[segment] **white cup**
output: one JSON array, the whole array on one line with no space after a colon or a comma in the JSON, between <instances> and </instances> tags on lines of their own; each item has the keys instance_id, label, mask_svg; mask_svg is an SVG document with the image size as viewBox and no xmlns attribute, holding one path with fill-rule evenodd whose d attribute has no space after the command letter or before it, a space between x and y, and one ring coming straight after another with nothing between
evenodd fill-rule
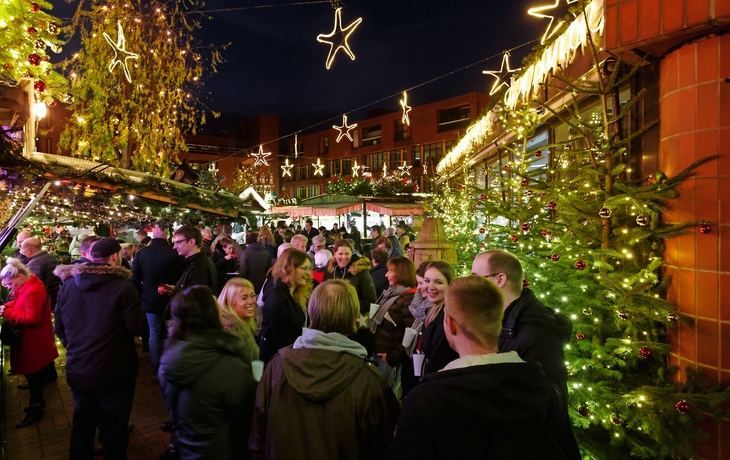
<instances>
[{"instance_id":1,"label":"white cup","mask_svg":"<svg viewBox=\"0 0 730 460\"><path fill-rule=\"evenodd\" d=\"M406 326L404 336L402 341L402 345L407 348L411 345L417 333L418 332L414 329Z\"/></svg>"},{"instance_id":2,"label":"white cup","mask_svg":"<svg viewBox=\"0 0 730 460\"><path fill-rule=\"evenodd\" d=\"M414 376L419 377L422 375L422 369L424 364L425 358L425 354L418 354L414 353L413 355Z\"/></svg>"},{"instance_id":3,"label":"white cup","mask_svg":"<svg viewBox=\"0 0 730 460\"><path fill-rule=\"evenodd\" d=\"M369 314L370 318L373 318L377 312L379 308L379 304L375 303L371 303L370 306L370 312Z\"/></svg>"},{"instance_id":4,"label":"white cup","mask_svg":"<svg viewBox=\"0 0 730 460\"><path fill-rule=\"evenodd\" d=\"M252 371L254 379L258 382L261 378L263 373L264 367L264 362L260 360L253 360L251 364L252 364Z\"/></svg>"}]
</instances>

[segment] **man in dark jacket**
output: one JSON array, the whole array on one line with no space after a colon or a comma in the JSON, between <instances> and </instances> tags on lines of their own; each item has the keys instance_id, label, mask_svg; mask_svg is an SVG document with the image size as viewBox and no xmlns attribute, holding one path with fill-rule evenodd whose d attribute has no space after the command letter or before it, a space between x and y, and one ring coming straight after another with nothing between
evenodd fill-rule
<instances>
[{"instance_id":1,"label":"man in dark jacket","mask_svg":"<svg viewBox=\"0 0 730 460\"><path fill-rule=\"evenodd\" d=\"M132 265L132 282L136 287L141 297L142 311L146 313L149 330L149 353L153 376L156 378L161 354L164 331L163 315L169 300L167 296L158 292L158 286L176 283L180 277L180 259L177 252L168 244L165 238L165 229L156 224L152 230L152 238L148 246L141 249L134 258Z\"/></svg>"},{"instance_id":2,"label":"man in dark jacket","mask_svg":"<svg viewBox=\"0 0 730 460\"><path fill-rule=\"evenodd\" d=\"M312 219L306 219L304 229L300 233L308 238L308 242L307 249L310 249L313 242L313 238L320 235L319 231L313 227Z\"/></svg>"},{"instance_id":3,"label":"man in dark jacket","mask_svg":"<svg viewBox=\"0 0 730 460\"><path fill-rule=\"evenodd\" d=\"M567 406L568 399L567 386L567 370L565 366L564 345L569 342L572 332L572 323L569 318L543 305L529 288L522 288L523 272L520 262L514 255L502 250L490 250L477 255L472 266L472 274L484 277L491 281L501 290L504 300L504 317L499 342L499 352L515 351L527 362L539 362L549 381L556 384L560 390L563 403Z\"/></svg>"},{"instance_id":4,"label":"man in dark jacket","mask_svg":"<svg viewBox=\"0 0 730 460\"><path fill-rule=\"evenodd\" d=\"M253 284L256 294L261 291L268 270L271 265L271 254L257 241L259 232L252 232L247 235L246 240L246 246L239 256L239 276L248 280Z\"/></svg>"},{"instance_id":5,"label":"man in dark jacket","mask_svg":"<svg viewBox=\"0 0 730 460\"><path fill-rule=\"evenodd\" d=\"M389 257L387 250L383 248L375 248L371 254L372 260L374 265L370 272L375 288L376 298L380 298L383 291L388 288L389 282L385 275L388 271L387 264Z\"/></svg>"},{"instance_id":6,"label":"man in dark jacket","mask_svg":"<svg viewBox=\"0 0 730 460\"><path fill-rule=\"evenodd\" d=\"M403 460L490 458L505 460L539 459L581 459L580 453L571 428L567 410L561 402L557 389L545 376L538 362L526 363L513 351L499 354L497 349L503 312L501 291L480 275L455 279L449 286L445 300L444 330L449 344L460 356L439 372L426 375L423 383L410 392L405 402L388 458Z\"/></svg>"},{"instance_id":7,"label":"man in dark jacket","mask_svg":"<svg viewBox=\"0 0 730 460\"><path fill-rule=\"evenodd\" d=\"M38 238L32 237L24 240L21 246L21 253L27 257L26 267L33 273L43 282L47 290L51 300L51 310L55 309L58 292L61 285L61 279L52 273L58 264L57 259L41 248L41 243Z\"/></svg>"},{"instance_id":8,"label":"man in dark jacket","mask_svg":"<svg viewBox=\"0 0 730 460\"><path fill-rule=\"evenodd\" d=\"M131 272L121 267L121 245L113 238L103 238L95 243L91 251L92 262L69 266L69 276L59 292L57 307L55 313L55 331L67 351L66 376L73 395L74 411L69 458L92 458L94 437L98 421L102 421L100 437L104 445L104 458L119 458L119 452L126 452L129 437L128 424L132 407L139 364L134 340L142 321L139 294L129 280Z\"/></svg>"},{"instance_id":9,"label":"man in dark jacket","mask_svg":"<svg viewBox=\"0 0 730 460\"><path fill-rule=\"evenodd\" d=\"M216 268L211 259L201 252L202 236L200 231L197 227L183 226L175 230L173 237L173 248L175 248L179 256L184 258L181 269L182 273L174 287L169 285L167 291L171 297L182 291L189 286L200 285L209 286L212 292L217 292L218 281Z\"/></svg>"}]
</instances>

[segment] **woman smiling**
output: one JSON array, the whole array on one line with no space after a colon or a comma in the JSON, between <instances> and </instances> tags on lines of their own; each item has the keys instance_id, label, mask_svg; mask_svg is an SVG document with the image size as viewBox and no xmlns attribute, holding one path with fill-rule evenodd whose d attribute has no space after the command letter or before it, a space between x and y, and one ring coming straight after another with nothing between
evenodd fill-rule
<instances>
[{"instance_id":1,"label":"woman smiling","mask_svg":"<svg viewBox=\"0 0 730 460\"><path fill-rule=\"evenodd\" d=\"M356 290L360 306L360 314L366 314L369 312L371 303L375 303L377 299L375 288L370 272L372 265L369 259L361 256L353 255L353 246L347 239L340 239L334 245L334 256L329 262L324 276L324 280L335 279L343 279L349 281Z\"/></svg>"},{"instance_id":2,"label":"woman smiling","mask_svg":"<svg viewBox=\"0 0 730 460\"><path fill-rule=\"evenodd\" d=\"M429 264L424 275L424 286L428 300L434 305L426 315L422 343L422 348L425 354L426 362L422 375L440 370L453 360L460 356L451 349L446 338L443 325L444 313L443 309L445 294L449 284L456 276L453 266L444 261L434 261Z\"/></svg>"},{"instance_id":3,"label":"woman smiling","mask_svg":"<svg viewBox=\"0 0 730 460\"><path fill-rule=\"evenodd\" d=\"M255 342L254 335L256 324L254 317L256 312L256 296L253 285L247 280L238 276L229 280L223 288L217 302L220 310L220 320L224 330L243 339L249 362L258 359L259 349Z\"/></svg>"}]
</instances>

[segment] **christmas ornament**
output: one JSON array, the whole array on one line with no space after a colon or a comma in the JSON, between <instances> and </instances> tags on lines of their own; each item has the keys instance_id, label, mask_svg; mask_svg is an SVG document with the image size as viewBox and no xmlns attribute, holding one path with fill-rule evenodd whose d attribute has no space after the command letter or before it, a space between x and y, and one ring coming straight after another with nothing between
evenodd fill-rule
<instances>
[{"instance_id":1,"label":"christmas ornament","mask_svg":"<svg viewBox=\"0 0 730 460\"><path fill-rule=\"evenodd\" d=\"M679 400L675 405L676 410L680 413L685 415L689 413L691 408L689 403L683 400Z\"/></svg>"},{"instance_id":2,"label":"christmas ornament","mask_svg":"<svg viewBox=\"0 0 730 460\"><path fill-rule=\"evenodd\" d=\"M612 212L610 209L606 208L602 208L599 212L599 216L604 219L607 219L611 217L612 216Z\"/></svg>"},{"instance_id":3,"label":"christmas ornament","mask_svg":"<svg viewBox=\"0 0 730 460\"><path fill-rule=\"evenodd\" d=\"M584 270L587 268L587 264L585 261L581 260L577 260L575 263L575 267L579 270Z\"/></svg>"},{"instance_id":4,"label":"christmas ornament","mask_svg":"<svg viewBox=\"0 0 730 460\"><path fill-rule=\"evenodd\" d=\"M535 17L547 19L550 19L549 23L541 40L541 45L556 32L564 22L560 18L554 28L553 25L556 17L543 13L559 6L560 0L555 0L554 4L535 7L528 9L528 14ZM576 2L578 0L566 0L566 4L571 4Z\"/></svg>"},{"instance_id":5,"label":"christmas ornament","mask_svg":"<svg viewBox=\"0 0 730 460\"><path fill-rule=\"evenodd\" d=\"M343 114L343 122L342 126L333 125L333 128L339 131L338 137L337 137L336 141L338 144L343 137L347 137L352 143L353 139L351 135L350 131L356 127L357 127L357 124L349 125L347 123L347 115Z\"/></svg>"},{"instance_id":6,"label":"christmas ornament","mask_svg":"<svg viewBox=\"0 0 730 460\"><path fill-rule=\"evenodd\" d=\"M519 68L515 69L511 69L509 62L510 55L509 51L504 51L501 66L499 71L483 71L483 74L493 76L496 80L492 86L489 94L492 95L498 91L504 86L509 87L510 85L506 77L508 75L520 70Z\"/></svg>"},{"instance_id":7,"label":"christmas ornament","mask_svg":"<svg viewBox=\"0 0 730 460\"><path fill-rule=\"evenodd\" d=\"M40 40L36 40L35 45L36 48L39 49L44 49L46 45L44 41L39 39Z\"/></svg>"},{"instance_id":8,"label":"christmas ornament","mask_svg":"<svg viewBox=\"0 0 730 460\"><path fill-rule=\"evenodd\" d=\"M623 425L625 421L623 417L620 415L612 412L609 418L612 424L619 426Z\"/></svg>"},{"instance_id":9,"label":"christmas ornament","mask_svg":"<svg viewBox=\"0 0 730 460\"><path fill-rule=\"evenodd\" d=\"M45 91L46 89L46 85L43 81L39 80L36 80L34 84L34 90L37 92L41 93Z\"/></svg>"},{"instance_id":10,"label":"christmas ornament","mask_svg":"<svg viewBox=\"0 0 730 460\"><path fill-rule=\"evenodd\" d=\"M557 206L555 202L554 201L550 201L547 205L548 209L550 210L554 210L556 207Z\"/></svg>"},{"instance_id":11,"label":"christmas ornament","mask_svg":"<svg viewBox=\"0 0 730 460\"><path fill-rule=\"evenodd\" d=\"M556 253L553 253L550 257L552 261L559 261L560 257L560 255Z\"/></svg>"},{"instance_id":12,"label":"christmas ornament","mask_svg":"<svg viewBox=\"0 0 730 460\"><path fill-rule=\"evenodd\" d=\"M480 245L481 248L486 247L486 244L483 242L481 242Z\"/></svg>"},{"instance_id":13,"label":"christmas ornament","mask_svg":"<svg viewBox=\"0 0 730 460\"><path fill-rule=\"evenodd\" d=\"M322 162L321 161L319 157L316 164L312 164L312 165L315 169L314 173L315 177L316 175L323 176L323 169L325 165L320 163Z\"/></svg>"},{"instance_id":14,"label":"christmas ornament","mask_svg":"<svg viewBox=\"0 0 730 460\"><path fill-rule=\"evenodd\" d=\"M481 200L486 200L487 197L486 194L481 194L480 197Z\"/></svg>"},{"instance_id":15,"label":"christmas ornament","mask_svg":"<svg viewBox=\"0 0 730 460\"><path fill-rule=\"evenodd\" d=\"M460 183L458 186L457 184L457 189L460 190L462 190L463 187Z\"/></svg>"},{"instance_id":16,"label":"christmas ornament","mask_svg":"<svg viewBox=\"0 0 730 460\"><path fill-rule=\"evenodd\" d=\"M704 234L708 234L711 233L711 226L707 224L701 224L699 228L700 233Z\"/></svg>"},{"instance_id":17,"label":"christmas ornament","mask_svg":"<svg viewBox=\"0 0 730 460\"><path fill-rule=\"evenodd\" d=\"M636 218L636 223L640 226L645 226L649 225L651 221L651 217L646 215L638 215Z\"/></svg>"},{"instance_id":18,"label":"christmas ornament","mask_svg":"<svg viewBox=\"0 0 730 460\"><path fill-rule=\"evenodd\" d=\"M618 313L618 317L622 320L626 321L626 320L630 319L630 314L627 312L622 310Z\"/></svg>"},{"instance_id":19,"label":"christmas ornament","mask_svg":"<svg viewBox=\"0 0 730 460\"><path fill-rule=\"evenodd\" d=\"M263 151L263 147L264 146L260 145L258 153L254 153L250 154L255 158L255 161L253 165L254 167L260 165L260 164L264 166L269 166L268 162L266 160L267 157L271 156L271 152L265 152Z\"/></svg>"},{"instance_id":20,"label":"christmas ornament","mask_svg":"<svg viewBox=\"0 0 730 460\"><path fill-rule=\"evenodd\" d=\"M485 234L486 230L485 228L480 228L479 231L480 234Z\"/></svg>"},{"instance_id":21,"label":"christmas ornament","mask_svg":"<svg viewBox=\"0 0 730 460\"><path fill-rule=\"evenodd\" d=\"M46 102L46 105L51 108L56 107L57 105L57 101L55 100L50 101L52 102Z\"/></svg>"},{"instance_id":22,"label":"christmas ornament","mask_svg":"<svg viewBox=\"0 0 730 460\"><path fill-rule=\"evenodd\" d=\"M282 177L287 176L292 177L291 173L291 169L295 166L293 164L289 164L288 158L285 159L285 164L280 166L283 171L282 176Z\"/></svg>"},{"instance_id":23,"label":"christmas ornament","mask_svg":"<svg viewBox=\"0 0 730 460\"><path fill-rule=\"evenodd\" d=\"M528 289L530 286L530 284L528 280L527 279L523 279L522 285L523 287L523 289Z\"/></svg>"},{"instance_id":24,"label":"christmas ornament","mask_svg":"<svg viewBox=\"0 0 730 460\"><path fill-rule=\"evenodd\" d=\"M37 3L31 3L31 11L35 13L39 12L41 8L40 7Z\"/></svg>"},{"instance_id":25,"label":"christmas ornament","mask_svg":"<svg viewBox=\"0 0 730 460\"><path fill-rule=\"evenodd\" d=\"M525 192L526 197L527 196L532 196L534 192L532 192L534 191L530 189Z\"/></svg>"},{"instance_id":26,"label":"christmas ornament","mask_svg":"<svg viewBox=\"0 0 730 460\"><path fill-rule=\"evenodd\" d=\"M317 41L321 43L329 44L330 48L326 62L326 70L330 68L338 51L341 50L351 58L351 60L355 60L355 56L352 52L348 43L349 38L362 21L362 17L357 19L345 28L342 27L342 7L338 7L335 11L334 27L332 32L328 34L321 34L317 36ZM341 37L341 41L336 45L334 36Z\"/></svg>"},{"instance_id":27,"label":"christmas ornament","mask_svg":"<svg viewBox=\"0 0 730 460\"><path fill-rule=\"evenodd\" d=\"M552 233L551 231L547 229L543 229L542 231L541 229L541 234L543 237L547 237L551 235Z\"/></svg>"},{"instance_id":28,"label":"christmas ornament","mask_svg":"<svg viewBox=\"0 0 730 460\"><path fill-rule=\"evenodd\" d=\"M577 409L577 410L580 416L581 415L583 417L588 417L590 413L587 407L582 406Z\"/></svg>"},{"instance_id":29,"label":"christmas ornament","mask_svg":"<svg viewBox=\"0 0 730 460\"><path fill-rule=\"evenodd\" d=\"M537 150L534 155L535 155L536 158L542 158L543 154L541 150Z\"/></svg>"},{"instance_id":30,"label":"christmas ornament","mask_svg":"<svg viewBox=\"0 0 730 460\"><path fill-rule=\"evenodd\" d=\"M28 56L28 60L31 65L38 66L41 62L41 57L37 54L33 53Z\"/></svg>"},{"instance_id":31,"label":"christmas ornament","mask_svg":"<svg viewBox=\"0 0 730 460\"><path fill-rule=\"evenodd\" d=\"M590 316L594 313L593 312L592 308L588 307L589 308L584 308L582 311L584 315L589 316Z\"/></svg>"},{"instance_id":32,"label":"christmas ornament","mask_svg":"<svg viewBox=\"0 0 730 460\"><path fill-rule=\"evenodd\" d=\"M525 188L526 187L529 185L529 180L527 179L523 179L520 183L521 187Z\"/></svg>"},{"instance_id":33,"label":"christmas ornament","mask_svg":"<svg viewBox=\"0 0 730 460\"><path fill-rule=\"evenodd\" d=\"M53 35L56 35L60 32L56 23L51 22L51 23L48 24L48 32Z\"/></svg>"},{"instance_id":34,"label":"christmas ornament","mask_svg":"<svg viewBox=\"0 0 730 460\"><path fill-rule=\"evenodd\" d=\"M511 235L511 240L514 242L518 241L518 239L519 239L517 235Z\"/></svg>"},{"instance_id":35,"label":"christmas ornament","mask_svg":"<svg viewBox=\"0 0 730 460\"><path fill-rule=\"evenodd\" d=\"M504 165L503 169L508 170L510 169L510 165Z\"/></svg>"},{"instance_id":36,"label":"christmas ornament","mask_svg":"<svg viewBox=\"0 0 730 460\"><path fill-rule=\"evenodd\" d=\"M130 59L139 59L138 55L127 51L125 48L126 44L121 22L118 21L117 40L116 44L105 31L103 35L107 42L112 48L115 54L108 68L110 73L112 72L118 64L122 64L123 71L126 79L130 84L132 81L129 69L129 65L127 61Z\"/></svg>"},{"instance_id":37,"label":"christmas ornament","mask_svg":"<svg viewBox=\"0 0 730 460\"><path fill-rule=\"evenodd\" d=\"M407 95L406 91L403 91L403 97L404 98L399 101L403 111L402 118L402 123L405 125L410 125L409 115L408 115L412 108L412 107L408 106L407 103Z\"/></svg>"},{"instance_id":38,"label":"christmas ornament","mask_svg":"<svg viewBox=\"0 0 730 460\"><path fill-rule=\"evenodd\" d=\"M579 340L584 340L585 338L585 334L581 333L577 333L576 335L576 339Z\"/></svg>"},{"instance_id":39,"label":"christmas ornament","mask_svg":"<svg viewBox=\"0 0 730 460\"><path fill-rule=\"evenodd\" d=\"M667 316L667 320L670 322L675 323L678 319L679 317L678 312L674 311L675 312L670 312Z\"/></svg>"},{"instance_id":40,"label":"christmas ornament","mask_svg":"<svg viewBox=\"0 0 730 460\"><path fill-rule=\"evenodd\" d=\"M31 34L37 33L37 29L33 27L28 27L27 30L28 33Z\"/></svg>"},{"instance_id":41,"label":"christmas ornament","mask_svg":"<svg viewBox=\"0 0 730 460\"><path fill-rule=\"evenodd\" d=\"M531 228L529 224L527 223L523 223L521 227L522 231L524 232L528 232L530 229Z\"/></svg>"},{"instance_id":42,"label":"christmas ornament","mask_svg":"<svg viewBox=\"0 0 730 460\"><path fill-rule=\"evenodd\" d=\"M540 199L544 199L544 198L546 195L546 193L542 192L539 195Z\"/></svg>"},{"instance_id":43,"label":"christmas ornament","mask_svg":"<svg viewBox=\"0 0 730 460\"><path fill-rule=\"evenodd\" d=\"M638 351L639 356L643 359L647 359L651 357L653 353L651 349L647 347L641 347Z\"/></svg>"}]
</instances>

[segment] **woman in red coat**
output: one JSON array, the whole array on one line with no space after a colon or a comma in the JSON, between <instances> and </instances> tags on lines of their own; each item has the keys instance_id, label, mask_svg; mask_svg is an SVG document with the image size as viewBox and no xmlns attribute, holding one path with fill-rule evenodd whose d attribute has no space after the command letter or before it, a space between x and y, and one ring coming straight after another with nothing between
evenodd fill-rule
<instances>
[{"instance_id":1,"label":"woman in red coat","mask_svg":"<svg viewBox=\"0 0 730 460\"><path fill-rule=\"evenodd\" d=\"M22 326L22 330L19 344L11 348L11 364L16 373L25 374L27 379L30 393L30 404L25 410L27 414L21 422L14 426L20 429L41 420L45 404L42 394L45 379L44 368L59 356L56 348L51 318L50 298L42 281L33 274L17 259L10 259L0 273L2 284L13 291L14 300L8 302L0 307L0 313L10 324Z\"/></svg>"}]
</instances>

